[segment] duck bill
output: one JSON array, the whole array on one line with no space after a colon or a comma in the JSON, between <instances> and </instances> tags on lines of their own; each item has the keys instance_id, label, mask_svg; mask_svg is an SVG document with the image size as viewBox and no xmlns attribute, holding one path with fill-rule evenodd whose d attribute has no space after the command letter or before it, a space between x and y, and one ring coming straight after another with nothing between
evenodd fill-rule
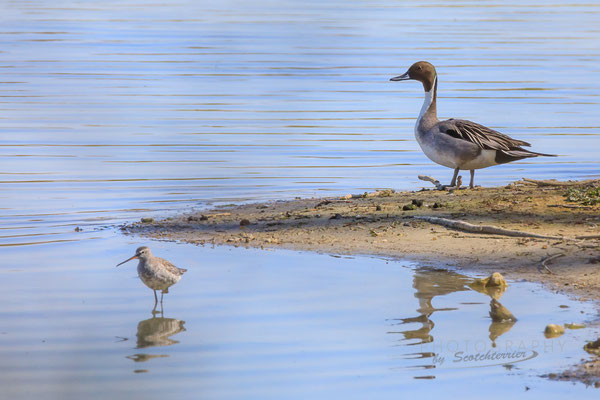
<instances>
[{"instance_id":1,"label":"duck bill","mask_svg":"<svg viewBox=\"0 0 600 400\"><path fill-rule=\"evenodd\" d=\"M394 77L389 80L391 81L399 81L410 80L409 74L408 71L407 72L399 76Z\"/></svg>"},{"instance_id":2,"label":"duck bill","mask_svg":"<svg viewBox=\"0 0 600 400\"><path fill-rule=\"evenodd\" d=\"M138 257L139 256L135 255L130 258L118 264L117 264L116 268L117 267L125 263L134 259L137 259Z\"/></svg>"}]
</instances>

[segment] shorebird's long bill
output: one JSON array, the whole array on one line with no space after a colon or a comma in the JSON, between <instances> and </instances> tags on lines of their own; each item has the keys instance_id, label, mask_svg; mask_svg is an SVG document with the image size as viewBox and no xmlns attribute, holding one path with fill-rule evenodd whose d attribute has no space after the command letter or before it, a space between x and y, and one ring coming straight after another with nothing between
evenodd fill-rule
<instances>
[{"instance_id":1,"label":"shorebird's long bill","mask_svg":"<svg viewBox=\"0 0 600 400\"><path fill-rule=\"evenodd\" d=\"M116 268L117 267L131 260L138 258L138 257L139 256L135 255L130 258L118 264L117 264Z\"/></svg>"},{"instance_id":2,"label":"shorebird's long bill","mask_svg":"<svg viewBox=\"0 0 600 400\"><path fill-rule=\"evenodd\" d=\"M407 72L399 76L394 77L389 80L392 81L400 81L412 79L409 76L408 70Z\"/></svg>"}]
</instances>

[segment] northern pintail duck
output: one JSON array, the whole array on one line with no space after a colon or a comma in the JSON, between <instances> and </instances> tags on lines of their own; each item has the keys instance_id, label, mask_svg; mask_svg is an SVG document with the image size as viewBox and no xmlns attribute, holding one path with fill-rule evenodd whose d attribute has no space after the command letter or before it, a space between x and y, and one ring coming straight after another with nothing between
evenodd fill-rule
<instances>
[{"instance_id":1,"label":"northern pintail duck","mask_svg":"<svg viewBox=\"0 0 600 400\"><path fill-rule=\"evenodd\" d=\"M405 74L389 79L393 81L416 80L422 82L425 92L425 99L415 126L415 136L421 148L427 157L438 164L454 169L454 174L450 186L455 186L459 170L470 170L470 187L474 188L474 170L531 157L544 156L556 156L552 155L534 152L524 149L520 146L531 146L527 142L515 139L482 125L467 120L457 119L451 119L443 121L438 120L436 111L437 75L435 68L430 62L420 61L413 64Z\"/></svg>"}]
</instances>

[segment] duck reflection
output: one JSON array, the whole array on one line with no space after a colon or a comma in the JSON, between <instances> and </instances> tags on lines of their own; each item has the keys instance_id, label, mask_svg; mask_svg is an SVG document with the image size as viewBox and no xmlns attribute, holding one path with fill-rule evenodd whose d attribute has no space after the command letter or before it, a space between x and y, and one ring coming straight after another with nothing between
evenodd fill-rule
<instances>
[{"instance_id":1,"label":"duck reflection","mask_svg":"<svg viewBox=\"0 0 600 400\"><path fill-rule=\"evenodd\" d=\"M421 325L416 329L410 329L399 331L387 332L389 333L402 335L401 341L411 341L405 345L418 345L433 342L434 338L430 333L435 325L430 318L433 313L437 311L445 311L456 310L456 308L436 308L431 304L434 297L456 292L469 290L468 283L472 280L463 275L451 271L429 268L421 268L416 271L413 277L413 286L416 290L414 295L418 300L419 306L416 311L419 315L414 317L395 319L400 322L395 325L401 325L417 323Z\"/></svg>"},{"instance_id":2,"label":"duck reflection","mask_svg":"<svg viewBox=\"0 0 600 400\"><path fill-rule=\"evenodd\" d=\"M180 342L170 337L186 330L184 326L185 321L172 318L157 317L154 313L153 317L139 322L137 328L137 338L136 349L141 349L151 347L171 346ZM154 358L158 358L169 357L169 355L159 354L147 354L139 353L125 357L136 362L144 362Z\"/></svg>"},{"instance_id":3,"label":"duck reflection","mask_svg":"<svg viewBox=\"0 0 600 400\"><path fill-rule=\"evenodd\" d=\"M410 346L421 345L434 342L434 337L431 332L435 326L431 316L436 312L457 310L457 307L445 308L435 308L432 303L435 296L442 296L456 292L474 290L491 298L489 314L492 320L489 329L489 337L493 347L497 346L495 342L498 337L510 330L517 320L511 312L498 301L506 291L506 286L491 286L486 283L490 280L474 279L458 273L441 269L427 268L420 268L414 272L413 281L414 295L418 300L417 316L392 320L397 322L393 325L401 327L410 324L419 324L415 327L410 329L389 331L388 333L402 336L398 339L402 345ZM404 359L429 359L422 365L411 366L413 368L420 368L424 369L435 368L436 353L432 351L421 351L402 355Z\"/></svg>"}]
</instances>

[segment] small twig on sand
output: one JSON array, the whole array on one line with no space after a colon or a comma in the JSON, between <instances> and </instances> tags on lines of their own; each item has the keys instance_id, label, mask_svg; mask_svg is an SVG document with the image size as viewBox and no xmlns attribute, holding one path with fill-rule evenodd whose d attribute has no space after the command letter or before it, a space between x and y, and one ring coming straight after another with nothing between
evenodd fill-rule
<instances>
[{"instance_id":1,"label":"small twig on sand","mask_svg":"<svg viewBox=\"0 0 600 400\"><path fill-rule=\"evenodd\" d=\"M544 269L545 270L550 274L556 275L555 274L555 273L549 269L547 263L551 261L560 257L565 256L565 254L563 253L559 253L554 255L553 255L541 260L541 264ZM538 271L540 272L544 271L540 268L538 268Z\"/></svg>"},{"instance_id":2,"label":"small twig on sand","mask_svg":"<svg viewBox=\"0 0 600 400\"><path fill-rule=\"evenodd\" d=\"M516 237L528 237L545 239L566 240L572 240L572 239L556 236L543 235L521 231L506 229L491 225L475 225L459 220L453 220L439 217L419 216L415 216L412 218L423 220L427 222L467 232L492 234Z\"/></svg>"},{"instance_id":3,"label":"small twig on sand","mask_svg":"<svg viewBox=\"0 0 600 400\"><path fill-rule=\"evenodd\" d=\"M424 181L430 182L435 186L437 190L442 190L440 191L446 190L450 191L454 190L459 189L462 184L462 177L458 176L457 180L457 184L455 186L443 185L436 179L432 177L423 175L418 175L418 179Z\"/></svg>"},{"instance_id":4,"label":"small twig on sand","mask_svg":"<svg viewBox=\"0 0 600 400\"><path fill-rule=\"evenodd\" d=\"M600 235L582 235L574 237L577 239L583 240L588 239L600 239Z\"/></svg>"},{"instance_id":5,"label":"small twig on sand","mask_svg":"<svg viewBox=\"0 0 600 400\"><path fill-rule=\"evenodd\" d=\"M423 181L427 181L432 183L438 190L443 190L443 185L439 181L432 177L423 175L418 175L418 179Z\"/></svg>"},{"instance_id":6,"label":"small twig on sand","mask_svg":"<svg viewBox=\"0 0 600 400\"><path fill-rule=\"evenodd\" d=\"M590 183L597 182L597 180L573 181L562 182L554 179L546 180L537 180L526 178L522 178L522 181L535 184L539 186L578 186L585 185Z\"/></svg>"},{"instance_id":7,"label":"small twig on sand","mask_svg":"<svg viewBox=\"0 0 600 400\"><path fill-rule=\"evenodd\" d=\"M550 204L546 206L549 207L557 207L575 209L592 209L595 207L591 206L575 205L570 205L554 204Z\"/></svg>"}]
</instances>

